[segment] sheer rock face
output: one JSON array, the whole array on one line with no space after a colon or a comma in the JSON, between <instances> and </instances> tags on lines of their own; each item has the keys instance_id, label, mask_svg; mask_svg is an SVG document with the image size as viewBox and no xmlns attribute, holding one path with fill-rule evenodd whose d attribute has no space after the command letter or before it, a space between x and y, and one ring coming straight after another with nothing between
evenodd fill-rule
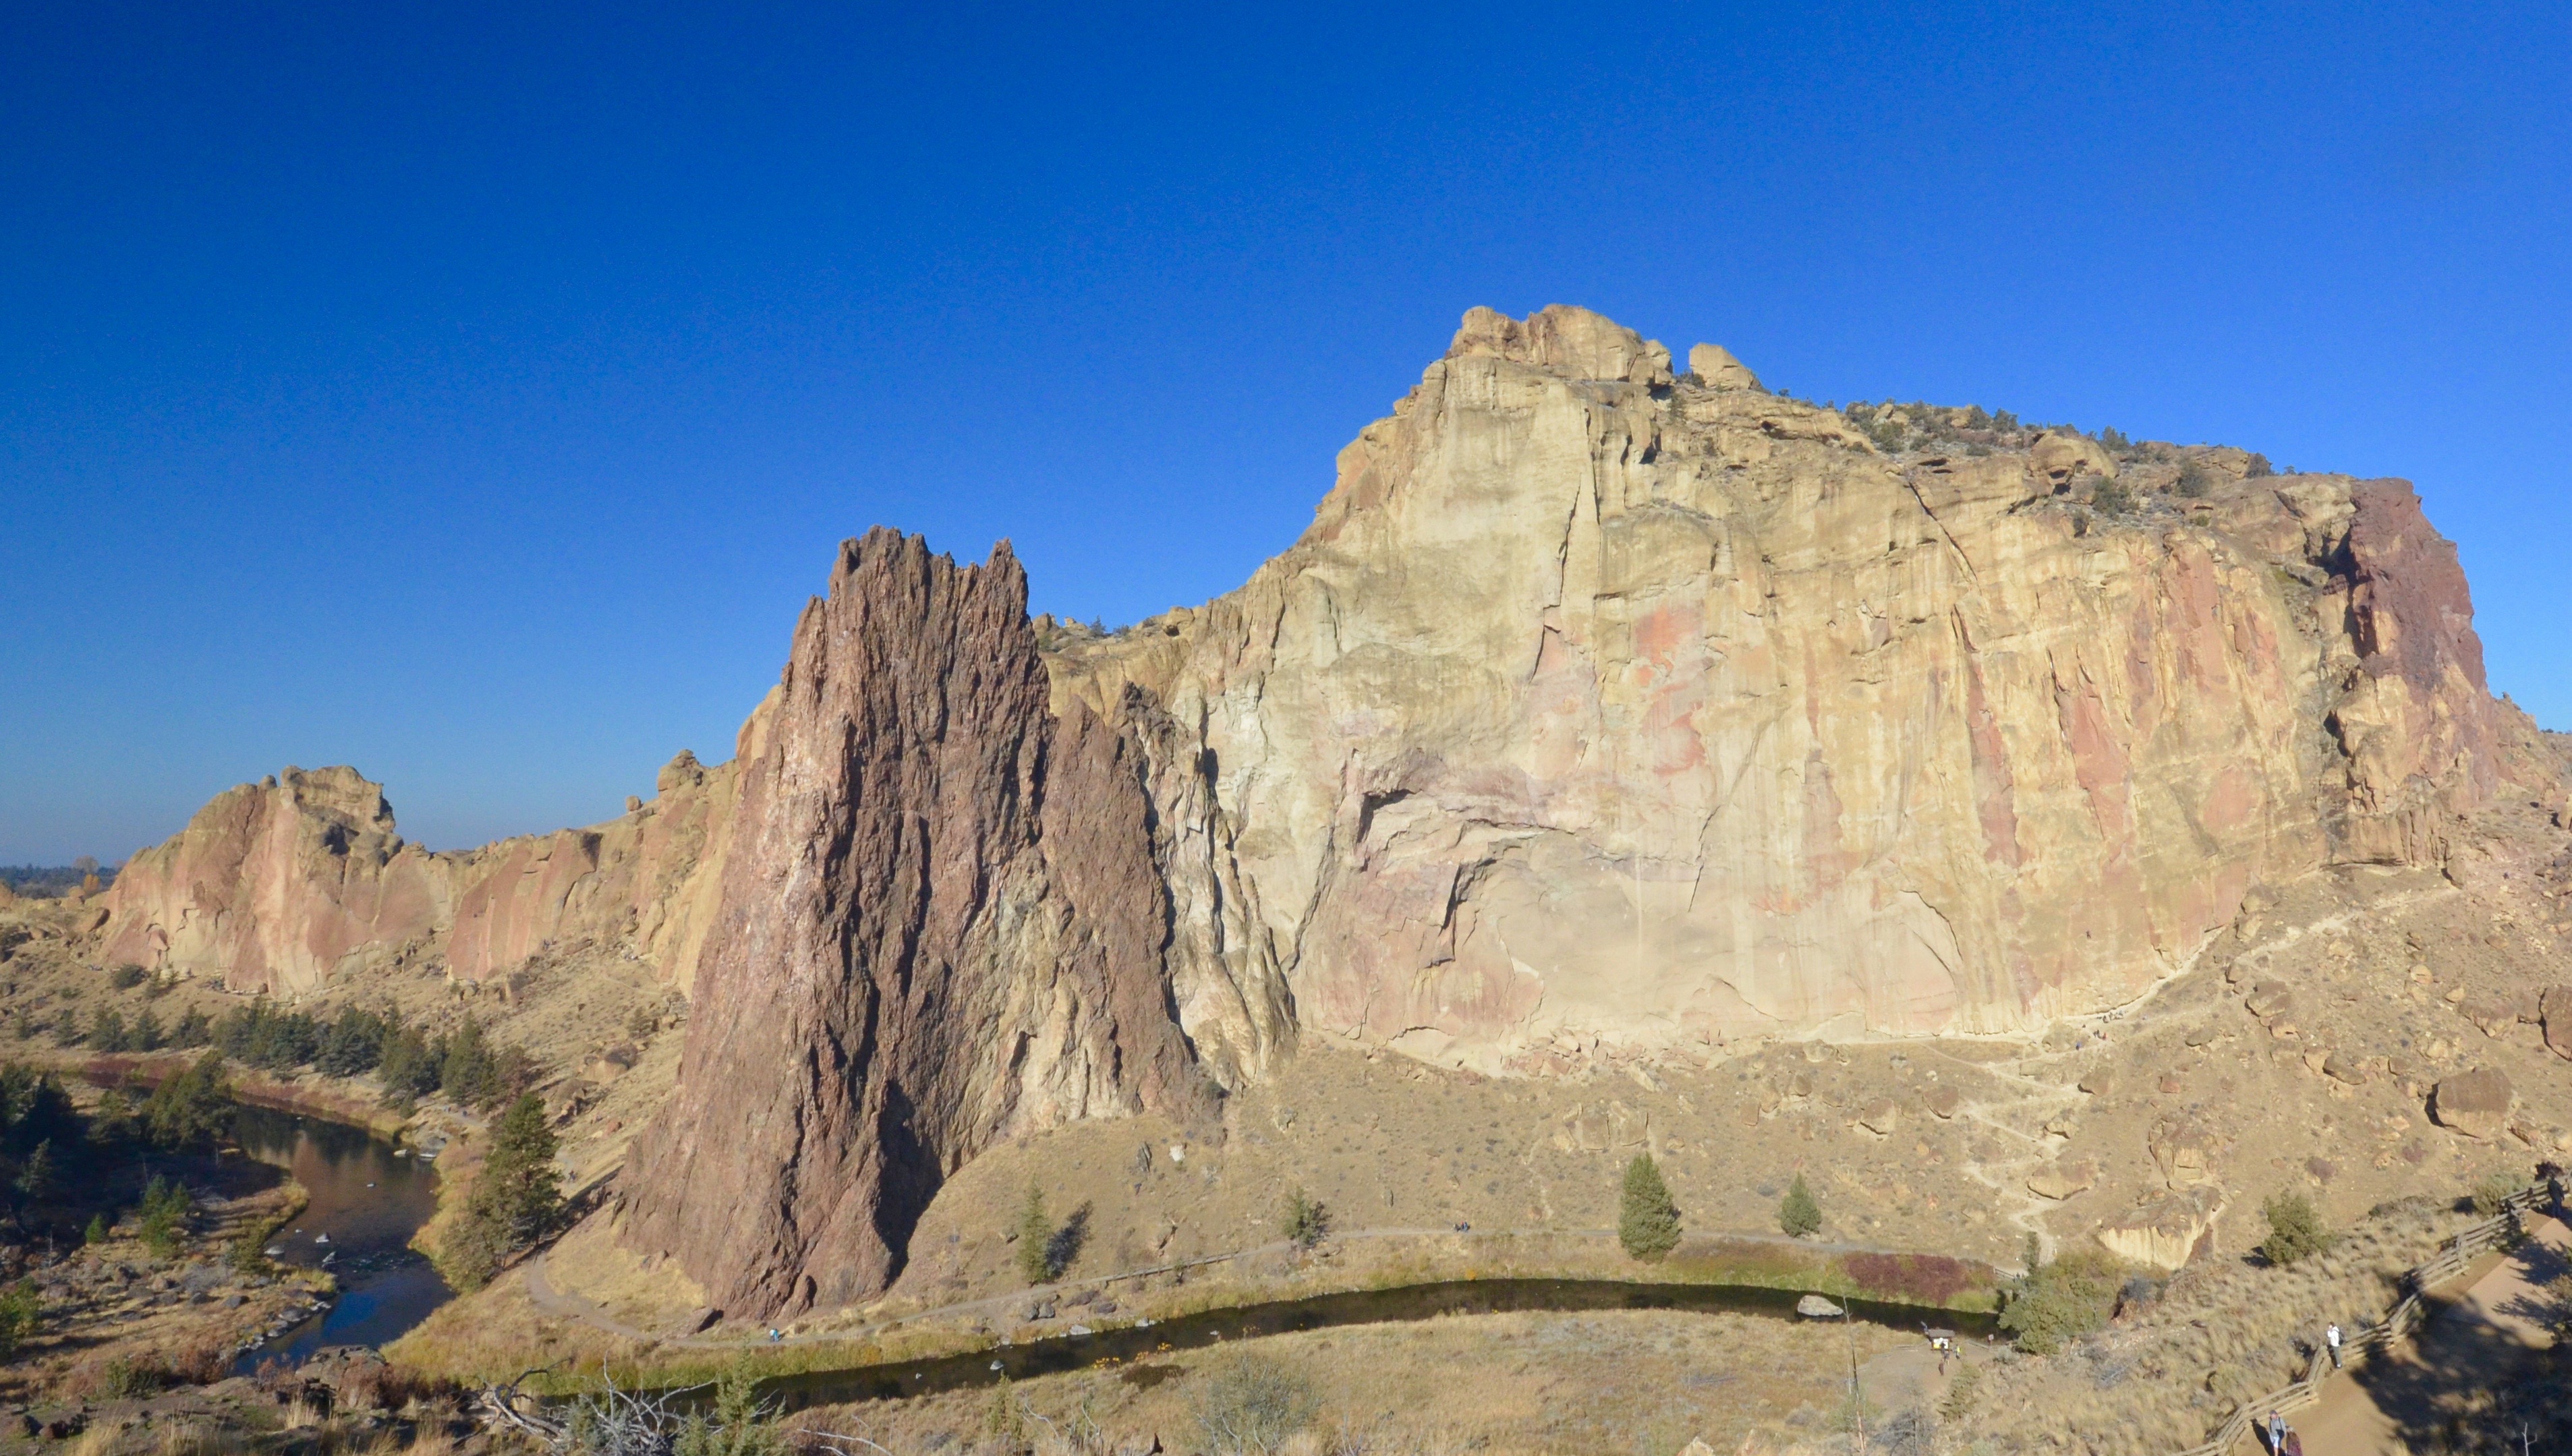
<instances>
[{"instance_id":1,"label":"sheer rock face","mask_svg":"<svg viewBox=\"0 0 2572 1456\"><path fill-rule=\"evenodd\" d=\"M430 853L401 840L380 788L350 768L289 769L271 781L235 787L211 801L179 836L137 854L110 892L104 957L172 973L218 977L232 990L300 996L332 976L384 965L406 952L443 953L451 975L477 981L508 976L535 954L605 944L652 965L683 991L689 984L712 906L730 816L732 767L705 769L683 754L689 771L640 809L601 825L511 839L461 853Z\"/></svg>"},{"instance_id":2,"label":"sheer rock face","mask_svg":"<svg viewBox=\"0 0 2572 1456\"><path fill-rule=\"evenodd\" d=\"M1177 906L1174 985L1190 1036L1218 1065L1256 1067L1294 1023L1486 1070L1543 1072L1607 1053L1682 1052L1750 1034L2003 1031L2131 1000L2235 918L2247 887L2341 859L2436 860L2441 822L2541 755L2531 726L2487 696L2461 574L2404 483L2317 476L2248 478L2250 456L2208 451L2217 487L2139 518L2093 515L2027 450L1890 459L1833 410L1668 374L1668 350L1582 310L1553 308L1522 322L1478 309L1417 387L1347 449L1311 529L1235 594L1054 655L1055 700L1158 716L1161 819L1192 834L1190 853L1166 856Z\"/></svg>"},{"instance_id":3,"label":"sheer rock face","mask_svg":"<svg viewBox=\"0 0 2572 1456\"><path fill-rule=\"evenodd\" d=\"M380 787L344 765L308 770L292 767L265 782L234 787L207 803L178 836L134 855L109 890L103 960L183 973L219 975L231 990L280 992L311 988L334 971L379 963L440 927L449 895L446 876L429 855L400 839Z\"/></svg>"},{"instance_id":4,"label":"sheer rock face","mask_svg":"<svg viewBox=\"0 0 2572 1456\"><path fill-rule=\"evenodd\" d=\"M1024 575L1003 546L985 566L961 569L915 540L881 529L845 546L828 595L806 609L780 689L745 751L720 907L706 946L676 1094L635 1147L627 1236L640 1247L672 1251L723 1307L778 1313L870 1295L898 1273L910 1228L945 1176L995 1140L1067 1122L1154 1109L1191 1117L1205 1108L1206 1086L1170 1013L1164 956L1169 909L1160 881L1140 742L1077 704L1055 717L1025 607Z\"/></svg>"}]
</instances>

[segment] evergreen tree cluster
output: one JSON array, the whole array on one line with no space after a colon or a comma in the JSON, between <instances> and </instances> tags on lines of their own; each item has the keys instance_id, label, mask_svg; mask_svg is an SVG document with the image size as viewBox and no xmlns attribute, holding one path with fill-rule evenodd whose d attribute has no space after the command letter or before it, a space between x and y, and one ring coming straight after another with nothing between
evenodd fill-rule
<instances>
[{"instance_id":1,"label":"evergreen tree cluster","mask_svg":"<svg viewBox=\"0 0 2572 1456\"><path fill-rule=\"evenodd\" d=\"M440 1267L461 1287L474 1288L488 1282L513 1256L539 1242L562 1213L560 1176L553 1163L558 1146L541 1099L531 1094L519 1096L494 1125L490 1149L467 1197L464 1216L440 1243Z\"/></svg>"}]
</instances>

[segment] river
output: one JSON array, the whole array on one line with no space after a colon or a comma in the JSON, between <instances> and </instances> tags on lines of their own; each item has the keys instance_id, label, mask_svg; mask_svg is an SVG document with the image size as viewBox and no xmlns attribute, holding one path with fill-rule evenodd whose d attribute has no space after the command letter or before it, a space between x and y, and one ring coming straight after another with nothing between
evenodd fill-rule
<instances>
[{"instance_id":1,"label":"river","mask_svg":"<svg viewBox=\"0 0 2572 1456\"><path fill-rule=\"evenodd\" d=\"M408 1247L409 1238L434 1213L437 1181L434 1170L361 1129L307 1116L242 1105L237 1111L236 1140L248 1156L283 1169L310 1194L310 1204L271 1243L278 1261L304 1267L327 1267L338 1279L341 1293L328 1307L240 1357L244 1371L274 1358L293 1365L322 1347L355 1344L380 1346L400 1336L450 1297L452 1292L426 1258Z\"/></svg>"},{"instance_id":2,"label":"river","mask_svg":"<svg viewBox=\"0 0 2572 1456\"><path fill-rule=\"evenodd\" d=\"M1336 1293L1197 1313L1157 1322L1074 1334L1082 1309L1058 1305L1061 1335L955 1356L786 1375L761 1381L760 1392L793 1409L817 1404L908 1397L1073 1370L1109 1359L1124 1361L1162 1351L1207 1347L1231 1340L1346 1325L1409 1321L1465 1313L1649 1309L1752 1313L1793 1321L1798 1291L1755 1286L1505 1277ZM1996 1327L1992 1315L1834 1296L1857 1319L1904 1330L1937 1327L1988 1337Z\"/></svg>"}]
</instances>

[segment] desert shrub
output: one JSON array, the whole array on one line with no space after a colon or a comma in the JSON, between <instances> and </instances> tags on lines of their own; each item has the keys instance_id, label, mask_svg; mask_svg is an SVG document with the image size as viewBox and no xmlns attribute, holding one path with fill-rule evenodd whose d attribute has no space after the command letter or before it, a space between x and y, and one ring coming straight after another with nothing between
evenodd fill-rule
<instances>
[{"instance_id":1,"label":"desert shrub","mask_svg":"<svg viewBox=\"0 0 2572 1456\"><path fill-rule=\"evenodd\" d=\"M438 1091L442 1068L442 1054L420 1030L394 1021L389 1024L379 1047L376 1071L384 1086L386 1098L399 1106Z\"/></svg>"},{"instance_id":2,"label":"desert shrub","mask_svg":"<svg viewBox=\"0 0 2572 1456\"><path fill-rule=\"evenodd\" d=\"M213 1025L213 1044L228 1057L252 1067L275 1071L288 1071L312 1062L320 1044L320 1026L310 1014L301 1012L280 1012L263 995L246 1006L236 1007Z\"/></svg>"},{"instance_id":3,"label":"desert shrub","mask_svg":"<svg viewBox=\"0 0 2572 1456\"><path fill-rule=\"evenodd\" d=\"M995 1385L985 1406L983 1421L985 1434L1014 1446L1024 1434L1024 1415L1011 1384L1004 1371Z\"/></svg>"},{"instance_id":4,"label":"desert shrub","mask_svg":"<svg viewBox=\"0 0 2572 1456\"><path fill-rule=\"evenodd\" d=\"M1287 1203L1281 1224L1283 1235L1301 1247L1310 1248L1318 1244L1328 1233L1329 1215L1323 1204L1309 1198L1303 1188L1299 1187L1294 1190Z\"/></svg>"},{"instance_id":5,"label":"desert shrub","mask_svg":"<svg viewBox=\"0 0 2572 1456\"><path fill-rule=\"evenodd\" d=\"M21 1281L0 1292L0 1363L14 1358L20 1347L38 1331L42 1322L42 1306L38 1295L32 1283Z\"/></svg>"},{"instance_id":6,"label":"desert shrub","mask_svg":"<svg viewBox=\"0 0 2572 1456\"><path fill-rule=\"evenodd\" d=\"M1624 1173L1620 1197L1618 1238L1627 1255L1645 1261L1656 1261L1667 1255L1679 1242L1681 1231L1680 1214L1656 1165L1648 1154L1637 1154Z\"/></svg>"},{"instance_id":7,"label":"desert shrub","mask_svg":"<svg viewBox=\"0 0 2572 1456\"><path fill-rule=\"evenodd\" d=\"M185 1070L163 1082L147 1102L141 1116L153 1142L167 1149L179 1150L209 1145L229 1129L231 1122L230 1086L224 1075L222 1054L210 1050Z\"/></svg>"},{"instance_id":8,"label":"desert shrub","mask_svg":"<svg viewBox=\"0 0 2572 1456\"><path fill-rule=\"evenodd\" d=\"M130 962L115 966L109 973L110 985L117 990L130 990L142 983L148 974L144 967Z\"/></svg>"},{"instance_id":9,"label":"desert shrub","mask_svg":"<svg viewBox=\"0 0 2572 1456\"><path fill-rule=\"evenodd\" d=\"M1967 407L1964 423L1966 428L1977 430L1987 430L1993 427L1993 417L1980 404Z\"/></svg>"},{"instance_id":10,"label":"desert shrub","mask_svg":"<svg viewBox=\"0 0 2572 1456\"><path fill-rule=\"evenodd\" d=\"M441 1243L442 1260L452 1277L472 1288L487 1282L514 1254L536 1244L561 1213L560 1175L552 1162L558 1147L540 1097L522 1095L495 1124L491 1147L467 1197L464 1215Z\"/></svg>"},{"instance_id":11,"label":"desert shrub","mask_svg":"<svg viewBox=\"0 0 2572 1456\"><path fill-rule=\"evenodd\" d=\"M202 1339L185 1347L171 1363L171 1374L179 1381L193 1385L209 1385L226 1378L230 1371L231 1361L227 1347L218 1339Z\"/></svg>"},{"instance_id":12,"label":"desert shrub","mask_svg":"<svg viewBox=\"0 0 2572 1456\"><path fill-rule=\"evenodd\" d=\"M2177 491L2181 496L2193 499L2204 498L2210 494L2215 483L2215 477L2212 471L2199 461L2189 460L2182 465L2177 481Z\"/></svg>"},{"instance_id":13,"label":"desert shrub","mask_svg":"<svg viewBox=\"0 0 2572 1456\"><path fill-rule=\"evenodd\" d=\"M669 1447L674 1456L787 1456L788 1441L775 1420L775 1411L757 1397L755 1378L746 1359L736 1361L718 1381L711 1409L693 1412L684 1420Z\"/></svg>"},{"instance_id":14,"label":"desert shrub","mask_svg":"<svg viewBox=\"0 0 2572 1456\"><path fill-rule=\"evenodd\" d=\"M101 1007L94 1012L92 1026L86 1040L92 1050L105 1054L116 1054L136 1050L121 1013L110 1008Z\"/></svg>"},{"instance_id":15,"label":"desert shrub","mask_svg":"<svg viewBox=\"0 0 2572 1456\"><path fill-rule=\"evenodd\" d=\"M175 1048L191 1050L210 1045L213 1039L213 1023L202 1009L191 1008L182 1015L171 1034L170 1042Z\"/></svg>"},{"instance_id":16,"label":"desert shrub","mask_svg":"<svg viewBox=\"0 0 2572 1456\"><path fill-rule=\"evenodd\" d=\"M1981 1377L1979 1368L1969 1364L1958 1370L1938 1408L1940 1416L1951 1421L1962 1420L1973 1411Z\"/></svg>"},{"instance_id":17,"label":"desert shrub","mask_svg":"<svg viewBox=\"0 0 2572 1456\"><path fill-rule=\"evenodd\" d=\"M141 1207L138 1235L156 1256L167 1258L177 1254L193 1212L193 1200L183 1184L155 1176L147 1187Z\"/></svg>"},{"instance_id":18,"label":"desert shrub","mask_svg":"<svg viewBox=\"0 0 2572 1456\"><path fill-rule=\"evenodd\" d=\"M1865 1295L1894 1301L1943 1304L1970 1291L1986 1286L1987 1270L1966 1260L1933 1254L1897 1254L1864 1252L1847 1254L1840 1261L1841 1269Z\"/></svg>"},{"instance_id":19,"label":"desert shrub","mask_svg":"<svg viewBox=\"0 0 2572 1456\"><path fill-rule=\"evenodd\" d=\"M265 1249L282 1224L282 1220L272 1218L252 1222L237 1233L227 1246L226 1261L237 1272L253 1275L265 1273L270 1265Z\"/></svg>"},{"instance_id":20,"label":"desert shrub","mask_svg":"<svg viewBox=\"0 0 2572 1456\"><path fill-rule=\"evenodd\" d=\"M47 1201L55 1191L58 1180L58 1168L50 1139L38 1143L26 1156L13 1183L15 1190L31 1203Z\"/></svg>"},{"instance_id":21,"label":"desert shrub","mask_svg":"<svg viewBox=\"0 0 2572 1456\"><path fill-rule=\"evenodd\" d=\"M2018 1349L2037 1354L2051 1353L2075 1338L2103 1327L2113 1313L2127 1270L2105 1249L2083 1247L2050 1262L2038 1263L2004 1290L2005 1301L1999 1317L2000 1327L2014 1336Z\"/></svg>"},{"instance_id":22,"label":"desert shrub","mask_svg":"<svg viewBox=\"0 0 2572 1456\"><path fill-rule=\"evenodd\" d=\"M2269 1263L2280 1267L2327 1248L2334 1239L2323 1227L2318 1213L2308 1197L2300 1193L2280 1193L2264 1201L2260 1210L2270 1231L2255 1249Z\"/></svg>"},{"instance_id":23,"label":"desert shrub","mask_svg":"<svg viewBox=\"0 0 2572 1456\"><path fill-rule=\"evenodd\" d=\"M2273 465L2264 454L2254 452L2250 457L2246 474L2250 478L2264 478L2274 475Z\"/></svg>"},{"instance_id":24,"label":"desert shrub","mask_svg":"<svg viewBox=\"0 0 2572 1456\"><path fill-rule=\"evenodd\" d=\"M2486 1218L2497 1215L2505 1206L2507 1199L2522 1191L2522 1185L2505 1174L2495 1173L2488 1175L2477 1184L2470 1194L2470 1204L2474 1213Z\"/></svg>"},{"instance_id":25,"label":"desert shrub","mask_svg":"<svg viewBox=\"0 0 2572 1456\"><path fill-rule=\"evenodd\" d=\"M94 1214L84 1232L84 1242L93 1245L105 1243L112 1237L112 1231L109 1221L104 1213Z\"/></svg>"},{"instance_id":26,"label":"desert shrub","mask_svg":"<svg viewBox=\"0 0 2572 1456\"><path fill-rule=\"evenodd\" d=\"M1312 1421L1320 1403L1309 1381L1270 1358L1239 1356L1211 1373L1193 1391L1189 1406L1214 1456L1273 1456Z\"/></svg>"},{"instance_id":27,"label":"desert shrub","mask_svg":"<svg viewBox=\"0 0 2572 1456\"><path fill-rule=\"evenodd\" d=\"M328 1076L353 1077L375 1069L380 1062L388 1027L385 1018L349 1005L321 1034L315 1060L316 1069Z\"/></svg>"},{"instance_id":28,"label":"desert shrub","mask_svg":"<svg viewBox=\"0 0 2572 1456\"><path fill-rule=\"evenodd\" d=\"M121 1089L111 1088L103 1094L89 1115L88 1139L93 1145L106 1146L124 1142L136 1136L138 1123L132 1104Z\"/></svg>"},{"instance_id":29,"label":"desert shrub","mask_svg":"<svg viewBox=\"0 0 2572 1456\"><path fill-rule=\"evenodd\" d=\"M2131 447L2132 441L2117 428L2111 426L2100 429L2097 438L2101 444L2112 451L2122 451Z\"/></svg>"},{"instance_id":30,"label":"desert shrub","mask_svg":"<svg viewBox=\"0 0 2572 1456\"><path fill-rule=\"evenodd\" d=\"M2090 502L2094 510L2112 516L2131 515L2137 508L2138 502L2133 492L2119 480L2103 477L2097 480L2092 490Z\"/></svg>"},{"instance_id":31,"label":"desert shrub","mask_svg":"<svg viewBox=\"0 0 2572 1456\"><path fill-rule=\"evenodd\" d=\"M1053 1227L1047 1214L1040 1189L1030 1183L1021 1205L1016 1224L1013 1258L1018 1272L1029 1285L1047 1283L1055 1273L1051 1255Z\"/></svg>"},{"instance_id":32,"label":"desert shrub","mask_svg":"<svg viewBox=\"0 0 2572 1456\"><path fill-rule=\"evenodd\" d=\"M1778 1216L1780 1228L1791 1236L1804 1237L1819 1232L1822 1222L1820 1211L1802 1175L1798 1173L1780 1203Z\"/></svg>"},{"instance_id":33,"label":"desert shrub","mask_svg":"<svg viewBox=\"0 0 2572 1456\"><path fill-rule=\"evenodd\" d=\"M163 1024L157 1012L147 1007L138 1013L129 1034L133 1051L148 1052L160 1050L167 1042Z\"/></svg>"},{"instance_id":34,"label":"desert shrub","mask_svg":"<svg viewBox=\"0 0 2572 1456\"><path fill-rule=\"evenodd\" d=\"M534 1064L520 1048L491 1043L477 1020L468 1016L458 1029L439 1044L438 1087L447 1096L468 1107L486 1110L521 1094L534 1080Z\"/></svg>"},{"instance_id":35,"label":"desert shrub","mask_svg":"<svg viewBox=\"0 0 2572 1456\"><path fill-rule=\"evenodd\" d=\"M2005 432L2013 432L2019 429L2020 421L2013 411L2001 410L1994 412L1992 416L1993 429Z\"/></svg>"}]
</instances>

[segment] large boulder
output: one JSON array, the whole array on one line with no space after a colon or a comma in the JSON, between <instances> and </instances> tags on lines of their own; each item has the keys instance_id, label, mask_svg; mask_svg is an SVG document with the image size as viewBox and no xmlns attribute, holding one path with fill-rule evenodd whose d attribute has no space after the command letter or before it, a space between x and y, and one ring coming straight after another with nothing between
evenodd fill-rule
<instances>
[{"instance_id":1,"label":"large boulder","mask_svg":"<svg viewBox=\"0 0 2572 1456\"><path fill-rule=\"evenodd\" d=\"M2219 1136L2203 1124L2187 1116L2173 1115L2158 1120L2148 1134L2148 1149L2168 1188L2177 1190L2212 1181L2221 1147Z\"/></svg>"},{"instance_id":2,"label":"large boulder","mask_svg":"<svg viewBox=\"0 0 2572 1456\"><path fill-rule=\"evenodd\" d=\"M2439 1080L2429 1100L2429 1115L2441 1126L2473 1139L2489 1141L2504 1129L2513 1103L2513 1090L2507 1076L2496 1069L2477 1068Z\"/></svg>"},{"instance_id":3,"label":"large boulder","mask_svg":"<svg viewBox=\"0 0 2572 1456\"><path fill-rule=\"evenodd\" d=\"M2095 1161L2084 1160L2070 1165L2059 1162L2047 1166L2025 1180L2027 1189L2038 1197L2057 1202L2068 1200L2096 1186L2100 1171Z\"/></svg>"},{"instance_id":4,"label":"large boulder","mask_svg":"<svg viewBox=\"0 0 2572 1456\"><path fill-rule=\"evenodd\" d=\"M2186 1264L2206 1243L2224 1202L2219 1192L2211 1187L2158 1195L2100 1225L2095 1234L2100 1243L2125 1261L2172 1271Z\"/></svg>"},{"instance_id":5,"label":"large boulder","mask_svg":"<svg viewBox=\"0 0 2572 1456\"><path fill-rule=\"evenodd\" d=\"M2555 985L2544 990L2539 1006L2545 1045L2559 1056L2572 1060L2572 985Z\"/></svg>"}]
</instances>

